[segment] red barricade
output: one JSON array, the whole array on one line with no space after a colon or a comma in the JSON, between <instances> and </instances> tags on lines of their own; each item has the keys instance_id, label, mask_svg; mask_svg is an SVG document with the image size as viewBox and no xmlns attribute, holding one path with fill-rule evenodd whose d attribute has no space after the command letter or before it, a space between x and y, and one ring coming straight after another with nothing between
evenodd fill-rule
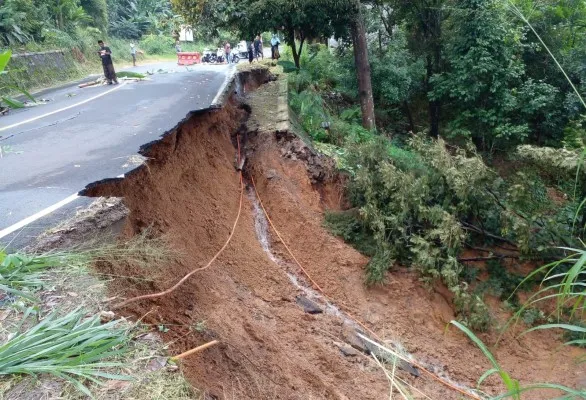
<instances>
[{"instance_id":1,"label":"red barricade","mask_svg":"<svg viewBox=\"0 0 586 400\"><path fill-rule=\"evenodd\" d=\"M201 54L198 52L179 52L177 53L178 59L178 65L190 65L197 64L201 63Z\"/></svg>"}]
</instances>

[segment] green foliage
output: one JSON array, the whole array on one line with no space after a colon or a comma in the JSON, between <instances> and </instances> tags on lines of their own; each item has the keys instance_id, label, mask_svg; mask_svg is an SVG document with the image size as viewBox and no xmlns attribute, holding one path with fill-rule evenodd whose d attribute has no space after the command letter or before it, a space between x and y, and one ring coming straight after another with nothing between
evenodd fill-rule
<instances>
[{"instance_id":1,"label":"green foliage","mask_svg":"<svg viewBox=\"0 0 586 400\"><path fill-rule=\"evenodd\" d=\"M152 35L144 36L140 43L140 48L148 54L159 55L168 54L175 51L174 48L174 41L172 37Z\"/></svg>"},{"instance_id":2,"label":"green foliage","mask_svg":"<svg viewBox=\"0 0 586 400\"><path fill-rule=\"evenodd\" d=\"M5 108L3 104L10 108L23 108L24 104L20 101L10 96L11 93L19 93L25 96L29 99L34 102L35 100L28 92L12 83L12 76L11 71L7 69L7 67L10 61L12 54L10 50L0 53L0 111Z\"/></svg>"},{"instance_id":3,"label":"green foliage","mask_svg":"<svg viewBox=\"0 0 586 400\"><path fill-rule=\"evenodd\" d=\"M386 45L385 51L381 54L374 49L370 50L371 70L372 81L378 83L373 86L373 93L375 101L382 107L389 107L395 105L399 105L411 98L416 90L420 89L422 77L424 76L424 67L421 60L417 60L411 55L407 49L406 38L403 31L399 30Z\"/></svg>"},{"instance_id":4,"label":"green foliage","mask_svg":"<svg viewBox=\"0 0 586 400\"><path fill-rule=\"evenodd\" d=\"M49 268L60 264L60 261L55 257L39 256L31 257L19 254L10 254L0 251L0 289L6 293L34 301L34 292L44 286L43 279L44 272Z\"/></svg>"},{"instance_id":5,"label":"green foliage","mask_svg":"<svg viewBox=\"0 0 586 400\"><path fill-rule=\"evenodd\" d=\"M486 268L490 278L482 285L477 289L481 291L485 288L493 295L500 298L502 300L507 300L514 306L518 304L518 296L510 296L514 291L523 281L524 277L509 272L505 266L499 260L489 260L486 264ZM527 282L524 286L528 286Z\"/></svg>"},{"instance_id":6,"label":"green foliage","mask_svg":"<svg viewBox=\"0 0 586 400\"><path fill-rule=\"evenodd\" d=\"M529 134L529 127L525 121L517 121L512 117L518 113L519 104L514 92L520 84L524 71L523 64L517 55L520 51L519 35L509 21L501 2L496 1L458 0L455 5L461 12L457 13L451 23L455 31L448 46L448 61L450 65L448 72L433 76L432 83L434 88L430 95L432 99L449 101L454 113L450 126L453 135L471 137L481 149L491 150L496 146L504 146L523 142Z\"/></svg>"},{"instance_id":7,"label":"green foliage","mask_svg":"<svg viewBox=\"0 0 586 400\"><path fill-rule=\"evenodd\" d=\"M478 294L470 293L468 287L464 282L459 285L451 289L454 294L454 306L460 322L464 325L476 331L486 331L491 327L492 319L489 309L482 299Z\"/></svg>"},{"instance_id":8,"label":"green foliage","mask_svg":"<svg viewBox=\"0 0 586 400\"><path fill-rule=\"evenodd\" d=\"M467 291L460 285L461 264L456 260L467 236L459 220L467 215L472 215L477 208L488 208L489 198L482 188L492 183L493 175L478 156L459 150L454 156L448 152L443 141L431 142L417 135L410 142L410 150L394 148L384 139L375 140L355 147L350 154L350 164L358 166L349 188L354 204L359 207L362 223L371 234L376 244L375 258L367 268L368 282L381 281L394 260L414 266L428 282L440 279L455 293L458 313L477 329L487 329L489 316L480 299L466 296Z\"/></svg>"},{"instance_id":9,"label":"green foliage","mask_svg":"<svg viewBox=\"0 0 586 400\"><path fill-rule=\"evenodd\" d=\"M170 0L108 0L108 5L109 33L115 36L128 39L139 39L145 34L165 35L171 37L174 31L178 30L183 21L182 18L173 13Z\"/></svg>"},{"instance_id":10,"label":"green foliage","mask_svg":"<svg viewBox=\"0 0 586 400\"><path fill-rule=\"evenodd\" d=\"M550 389L560 392L564 396L558 398L586 398L586 390L577 390L556 384L546 383L541 383L525 386L521 386L519 381L511 376L508 372L503 369L498 362L495 357L484 343L467 327L456 321L451 321L451 323L468 336L468 337L482 352L486 358L491 363L492 368L485 372L479 379L477 385L479 389L484 381L489 377L495 374L499 376L506 391L505 393L495 396L489 396L493 400L497 400L510 398L516 400L521 400L521 393L544 389Z\"/></svg>"},{"instance_id":11,"label":"green foliage","mask_svg":"<svg viewBox=\"0 0 586 400\"><path fill-rule=\"evenodd\" d=\"M538 268L526 277L517 288L534 278L544 276L539 290L530 296L509 322L508 325L524 317L527 311L539 306L545 300L555 300L556 304L555 318L557 323L541 325L532 328L525 332L543 329L561 329L570 333L570 338L567 344L582 345L586 344L584 337L586 330L583 325L584 321L584 307L586 300L586 285L584 277L586 276L586 249L579 249L565 248L569 255L562 259ZM574 323L563 323L566 319Z\"/></svg>"},{"instance_id":12,"label":"green foliage","mask_svg":"<svg viewBox=\"0 0 586 400\"><path fill-rule=\"evenodd\" d=\"M81 392L91 397L91 393L82 381L87 380L97 383L104 379L131 380L126 376L108 373L103 369L123 367L121 363L104 360L123 354L126 350L129 339L127 330L119 327L120 321L113 321L102 325L97 314L87 319L85 310L77 309L63 316L52 313L24 332L20 332L22 325L27 321L29 313L27 312L13 337L0 346L0 375L26 374L36 376L40 374L47 374L69 381Z\"/></svg>"},{"instance_id":13,"label":"green foliage","mask_svg":"<svg viewBox=\"0 0 586 400\"><path fill-rule=\"evenodd\" d=\"M0 5L0 45L4 44L12 46L22 44L32 39L35 31L39 33L43 25L42 19L43 15L44 7L37 9L35 3L31 0L7 0Z\"/></svg>"},{"instance_id":14,"label":"green foliage","mask_svg":"<svg viewBox=\"0 0 586 400\"><path fill-rule=\"evenodd\" d=\"M370 233L365 228L356 210L349 210L351 211L333 212L326 212L325 216L324 225L333 235L341 237L347 242L351 244L362 253L369 256L374 256L376 253L376 246Z\"/></svg>"},{"instance_id":15,"label":"green foliage","mask_svg":"<svg viewBox=\"0 0 586 400\"><path fill-rule=\"evenodd\" d=\"M108 8L106 0L81 0L80 4L87 14L92 18L96 28L98 28L101 32L106 33L108 26Z\"/></svg>"}]
</instances>

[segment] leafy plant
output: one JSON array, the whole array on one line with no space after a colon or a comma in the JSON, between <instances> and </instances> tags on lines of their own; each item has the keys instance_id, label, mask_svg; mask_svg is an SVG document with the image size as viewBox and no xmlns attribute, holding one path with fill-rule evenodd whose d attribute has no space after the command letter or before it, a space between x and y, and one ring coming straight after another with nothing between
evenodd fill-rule
<instances>
[{"instance_id":1,"label":"leafy plant","mask_svg":"<svg viewBox=\"0 0 586 400\"><path fill-rule=\"evenodd\" d=\"M4 84L0 80L0 110L3 108L1 103L5 103L8 106L12 108L20 108L25 107L23 103L9 96L10 92L19 92L21 93L33 101L35 100L27 91L16 86L8 84ZM0 53L0 77L8 75L7 66L11 58L12 52L9 50Z\"/></svg>"},{"instance_id":2,"label":"leafy plant","mask_svg":"<svg viewBox=\"0 0 586 400\"><path fill-rule=\"evenodd\" d=\"M510 374L501 367L495 357L484 343L472 331L462 324L456 321L449 322L455 326L468 336L471 341L480 349L486 358L490 361L492 368L485 372L479 379L477 384L478 389L486 379L493 375L497 374L500 378L507 392L496 396L490 396L490 400L497 400L509 398L516 400L520 400L522 393L534 390L543 389L552 389L560 391L566 396L561 398L586 398L586 390L577 390L556 384L546 383L541 383L525 386L521 386L518 380L513 378Z\"/></svg>"},{"instance_id":3,"label":"leafy plant","mask_svg":"<svg viewBox=\"0 0 586 400\"><path fill-rule=\"evenodd\" d=\"M127 351L127 344L129 339L128 330L118 327L120 321L113 321L102 325L97 314L87 319L85 311L78 309L60 317L55 312L50 314L31 328L23 332L18 332L8 341L0 346L0 375L26 374L36 376L40 374L48 374L69 381L77 389L88 396L93 397L84 383L85 379L99 384L104 379L131 380L128 376L108 373L103 369L123 367L122 363L104 360L121 355ZM28 312L23 318L18 330L26 323L29 315Z\"/></svg>"},{"instance_id":4,"label":"leafy plant","mask_svg":"<svg viewBox=\"0 0 586 400\"><path fill-rule=\"evenodd\" d=\"M20 254L8 254L0 250L0 289L4 292L30 300L35 302L34 292L44 286L43 275L45 270L61 263L57 258L50 256L35 256L31 257Z\"/></svg>"},{"instance_id":5,"label":"leafy plant","mask_svg":"<svg viewBox=\"0 0 586 400\"><path fill-rule=\"evenodd\" d=\"M586 328L579 322L583 320L586 301L586 249L580 249L564 248L570 255L562 259L538 268L526 277L522 284L537 276L544 275L540 289L530 297L510 320L507 326L521 318L530 308L539 306L543 301L556 301L556 323L540 325L529 329L525 333L538 330L549 329L561 329L579 337L574 338L565 344L586 345ZM579 321L576 323L565 323L563 319Z\"/></svg>"}]
</instances>

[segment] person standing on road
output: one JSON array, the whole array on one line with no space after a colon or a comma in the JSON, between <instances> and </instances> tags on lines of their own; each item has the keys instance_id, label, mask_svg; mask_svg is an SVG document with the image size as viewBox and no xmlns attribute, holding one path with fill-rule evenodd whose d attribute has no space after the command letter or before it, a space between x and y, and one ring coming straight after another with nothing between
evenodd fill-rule
<instances>
[{"instance_id":1,"label":"person standing on road","mask_svg":"<svg viewBox=\"0 0 586 400\"><path fill-rule=\"evenodd\" d=\"M114 68L111 56L112 53L109 47L105 46L103 40L99 40L98 42L100 49L98 52L101 58L104 73L106 81L110 85L113 83L118 84L116 73Z\"/></svg>"},{"instance_id":2,"label":"person standing on road","mask_svg":"<svg viewBox=\"0 0 586 400\"><path fill-rule=\"evenodd\" d=\"M136 57L137 51L134 43L131 43L130 46L130 50L133 62L133 66L136 67Z\"/></svg>"},{"instance_id":3,"label":"person standing on road","mask_svg":"<svg viewBox=\"0 0 586 400\"><path fill-rule=\"evenodd\" d=\"M224 46L224 50L226 61L229 65L231 62L231 46L229 42L226 42Z\"/></svg>"},{"instance_id":4,"label":"person standing on road","mask_svg":"<svg viewBox=\"0 0 586 400\"><path fill-rule=\"evenodd\" d=\"M181 45L179 40L176 40L175 47L176 53L178 53L182 52Z\"/></svg>"},{"instance_id":5,"label":"person standing on road","mask_svg":"<svg viewBox=\"0 0 586 400\"><path fill-rule=\"evenodd\" d=\"M280 44L280 40L275 32L272 36L271 41L271 52L272 58L273 60L277 60L281 57L280 56L278 48Z\"/></svg>"},{"instance_id":6,"label":"person standing on road","mask_svg":"<svg viewBox=\"0 0 586 400\"><path fill-rule=\"evenodd\" d=\"M257 35L254 41L255 58L258 60L260 54L262 50L262 46L260 36L261 35Z\"/></svg>"},{"instance_id":7,"label":"person standing on road","mask_svg":"<svg viewBox=\"0 0 586 400\"><path fill-rule=\"evenodd\" d=\"M249 63L252 64L254 57L254 52L253 41L251 41L248 45L248 53Z\"/></svg>"}]
</instances>

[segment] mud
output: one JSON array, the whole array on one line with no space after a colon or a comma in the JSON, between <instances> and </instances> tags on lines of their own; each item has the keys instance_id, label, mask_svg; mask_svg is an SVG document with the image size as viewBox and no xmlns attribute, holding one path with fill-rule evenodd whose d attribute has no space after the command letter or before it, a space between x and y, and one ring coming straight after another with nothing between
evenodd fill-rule
<instances>
[{"instance_id":1,"label":"mud","mask_svg":"<svg viewBox=\"0 0 586 400\"><path fill-rule=\"evenodd\" d=\"M386 287L366 288L363 271L368 259L322 228L324 208L341 207L340 178L333 173L333 165L291 134L258 128L254 133L243 128L249 109L232 97L222 109L199 112L157 141L142 150L149 162L122 180L104 181L86 188L86 195L122 197L130 212L125 223L123 235L134 235L147 227L167 236L185 256L154 267L165 279L139 284L134 280L117 279L110 285L111 294L126 298L166 289L192 270L205 265L226 241L239 208L240 184L237 170L236 133L241 137L247 159L245 170L248 179L253 179L270 217L297 258L338 307L363 322L381 337L403 346L404 350L439 374L471 388L489 365L481 353L459 332L444 329L454 315L450 304L442 294L424 289L415 275L404 269L393 272ZM383 371L365 354L348 349L348 325L345 316L322 307L325 313L309 314L297 302L299 296L308 297L307 283L282 246L271 235L259 236L259 209L249 186L241 219L230 245L212 267L196 275L176 291L162 298L131 304L120 313L170 328L162 337L169 343L171 353L180 353L217 338L222 344L183 361L182 370L195 387L205 390L208 398L229 399L376 399L388 397L389 385ZM528 334L521 342L508 335L496 353L504 368L525 384L548 381L576 387L582 374L570 358L584 353L573 349L555 352L551 343L560 343L553 333ZM405 372L400 376L434 399L458 399L460 395L423 374L418 379ZM126 265L109 265L106 272L123 276L144 276L145 272ZM269 79L261 74L244 84L248 91ZM496 392L500 387L496 377L487 380L488 391ZM550 398L548 392L531 395L531 399ZM483 339L489 343L495 336L485 335Z\"/></svg>"}]
</instances>

